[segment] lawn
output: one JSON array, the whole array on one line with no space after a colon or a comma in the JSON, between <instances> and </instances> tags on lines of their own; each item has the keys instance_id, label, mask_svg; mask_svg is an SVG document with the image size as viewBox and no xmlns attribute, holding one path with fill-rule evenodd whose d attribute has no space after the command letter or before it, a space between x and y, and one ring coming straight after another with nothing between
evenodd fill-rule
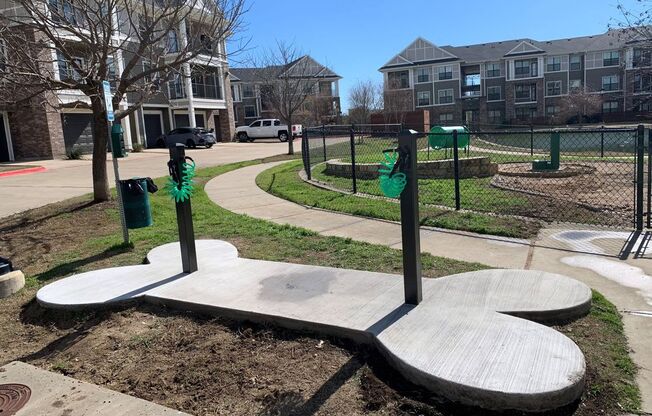
<instances>
[{"instance_id":1,"label":"lawn","mask_svg":"<svg viewBox=\"0 0 652 416\"><path fill-rule=\"evenodd\" d=\"M150 248L177 239L174 205L162 191L151 197L154 226L130 232L133 245L123 246L115 202L92 204L89 195L54 204L5 219L0 227L0 250L27 274L28 287L11 298L0 300L0 364L19 360L197 415L345 414L350 415L376 414L452 416L458 414L480 414L475 409L462 409L404 381L372 350L335 339L327 339L268 326L252 325L143 305L94 312L70 313L41 309L33 300L37 288L49 281L78 272L106 267L141 263ZM322 236L304 229L275 224L232 213L212 204L200 185L192 200L195 229L197 238L220 238L235 244L243 257L399 273L401 269L401 251L346 239ZM612 304L596 293L590 315L558 329L576 341L587 357L587 388L581 403L555 414L585 416L603 414L608 416L637 410L641 402L634 379L636 370L627 353L628 349L619 314ZM432 278L453 273L479 269L483 266L423 254L424 275ZM261 161L254 161L198 170L197 183L202 184L214 176Z\"/></svg>"}]
</instances>

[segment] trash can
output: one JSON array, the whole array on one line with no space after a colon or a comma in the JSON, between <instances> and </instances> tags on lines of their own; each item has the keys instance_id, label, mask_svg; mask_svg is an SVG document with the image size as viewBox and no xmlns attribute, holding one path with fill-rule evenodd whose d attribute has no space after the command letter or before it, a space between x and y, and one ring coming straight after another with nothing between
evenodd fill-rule
<instances>
[{"instance_id":1,"label":"trash can","mask_svg":"<svg viewBox=\"0 0 652 416\"><path fill-rule=\"evenodd\" d=\"M0 258L0 275L3 275L13 271L12 263L8 259L1 257Z\"/></svg>"},{"instance_id":2,"label":"trash can","mask_svg":"<svg viewBox=\"0 0 652 416\"><path fill-rule=\"evenodd\" d=\"M132 229L147 227L153 224L152 219L151 212L148 189L148 178L133 178L126 180L121 180L120 183L122 195L126 224L127 228Z\"/></svg>"}]
</instances>

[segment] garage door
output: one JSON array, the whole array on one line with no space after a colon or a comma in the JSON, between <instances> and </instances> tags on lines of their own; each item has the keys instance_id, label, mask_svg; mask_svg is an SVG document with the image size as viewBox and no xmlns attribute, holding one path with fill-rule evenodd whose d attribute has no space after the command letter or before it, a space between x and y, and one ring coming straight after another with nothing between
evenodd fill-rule
<instances>
[{"instance_id":1,"label":"garage door","mask_svg":"<svg viewBox=\"0 0 652 416\"><path fill-rule=\"evenodd\" d=\"M145 131L147 143L148 148L156 147L156 142L157 138L163 134L161 125L162 119L162 114L143 114L144 119Z\"/></svg>"},{"instance_id":2,"label":"garage door","mask_svg":"<svg viewBox=\"0 0 652 416\"><path fill-rule=\"evenodd\" d=\"M5 121L2 115L0 113L0 162L5 162L10 161L9 147L6 135L5 125Z\"/></svg>"},{"instance_id":3,"label":"garage door","mask_svg":"<svg viewBox=\"0 0 652 416\"><path fill-rule=\"evenodd\" d=\"M92 118L91 114L62 114L62 120L65 146L67 151L71 150L73 146L80 148L83 153L91 153L93 148Z\"/></svg>"}]
</instances>

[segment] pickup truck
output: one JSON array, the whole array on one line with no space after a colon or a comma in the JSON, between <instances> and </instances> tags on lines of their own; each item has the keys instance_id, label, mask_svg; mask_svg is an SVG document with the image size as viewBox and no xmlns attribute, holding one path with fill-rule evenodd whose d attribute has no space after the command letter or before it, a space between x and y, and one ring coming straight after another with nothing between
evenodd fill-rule
<instances>
[{"instance_id":1,"label":"pickup truck","mask_svg":"<svg viewBox=\"0 0 652 416\"><path fill-rule=\"evenodd\" d=\"M256 139L261 138L277 138L282 142L287 141L289 136L287 125L282 125L279 119L261 119L255 121L248 126L243 126L236 128L236 137L241 142L245 142L247 141L252 142Z\"/></svg>"}]
</instances>

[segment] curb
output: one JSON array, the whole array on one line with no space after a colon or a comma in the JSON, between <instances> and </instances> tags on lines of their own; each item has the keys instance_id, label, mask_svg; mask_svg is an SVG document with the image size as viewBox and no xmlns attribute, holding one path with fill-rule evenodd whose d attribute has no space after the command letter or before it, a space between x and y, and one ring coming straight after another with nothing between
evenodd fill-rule
<instances>
[{"instance_id":1,"label":"curb","mask_svg":"<svg viewBox=\"0 0 652 416\"><path fill-rule=\"evenodd\" d=\"M46 168L41 166L37 166L39 167L34 167L30 168L14 170L4 172L0 172L0 178L3 177L7 177L19 175L26 174L36 173L46 171Z\"/></svg>"}]
</instances>

